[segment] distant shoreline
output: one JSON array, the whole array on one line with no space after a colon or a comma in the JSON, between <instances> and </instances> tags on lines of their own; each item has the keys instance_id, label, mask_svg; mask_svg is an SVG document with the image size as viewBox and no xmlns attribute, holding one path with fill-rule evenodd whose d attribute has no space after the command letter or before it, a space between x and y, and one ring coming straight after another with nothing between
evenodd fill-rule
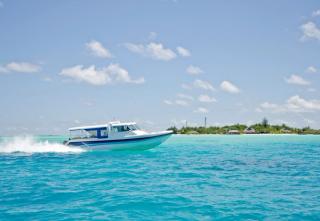
<instances>
[{"instance_id":1,"label":"distant shoreline","mask_svg":"<svg viewBox=\"0 0 320 221\"><path fill-rule=\"evenodd\" d=\"M195 135L202 134L210 134L231 135L267 135L265 134L278 135L276 134L283 135L293 134L300 135L308 135L306 134L315 135L320 135L320 129L313 129L308 126L303 128L299 128L291 127L285 124L279 125L270 125L265 117L261 123L257 123L252 125L238 124L229 125L221 126L207 126L205 121L204 126L192 127L187 125L179 129L174 126L167 129L172 131L176 134L191 134Z\"/></svg>"},{"instance_id":2,"label":"distant shoreline","mask_svg":"<svg viewBox=\"0 0 320 221\"><path fill-rule=\"evenodd\" d=\"M319 136L320 134L301 134L295 133L285 134L287 133L279 134L276 133L272 134L273 133L266 134L268 133L262 134L182 134L178 133L173 135L182 135L195 136L208 135L212 135L229 136L275 136L273 135L282 136L298 135L301 136L306 135L310 135Z\"/></svg>"}]
</instances>

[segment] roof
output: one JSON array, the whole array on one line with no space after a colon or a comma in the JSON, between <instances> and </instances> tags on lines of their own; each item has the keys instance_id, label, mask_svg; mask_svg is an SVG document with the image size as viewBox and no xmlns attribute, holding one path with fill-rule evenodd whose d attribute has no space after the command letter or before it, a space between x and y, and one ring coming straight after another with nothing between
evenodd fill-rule
<instances>
[{"instance_id":1,"label":"roof","mask_svg":"<svg viewBox=\"0 0 320 221\"><path fill-rule=\"evenodd\" d=\"M70 131L74 130L93 129L97 128L108 127L109 124L108 123L106 124L96 125L84 126L74 127L67 129Z\"/></svg>"},{"instance_id":2,"label":"roof","mask_svg":"<svg viewBox=\"0 0 320 221\"><path fill-rule=\"evenodd\" d=\"M136 122L110 122L111 125L116 126L125 125L129 125L136 124Z\"/></svg>"},{"instance_id":3,"label":"roof","mask_svg":"<svg viewBox=\"0 0 320 221\"><path fill-rule=\"evenodd\" d=\"M123 122L123 123L119 121L115 121L117 122L110 122L105 124L95 125L84 126L74 127L67 129L70 131L76 130L93 129L105 127L108 127L110 125L115 126L128 125L137 124L134 122Z\"/></svg>"}]
</instances>

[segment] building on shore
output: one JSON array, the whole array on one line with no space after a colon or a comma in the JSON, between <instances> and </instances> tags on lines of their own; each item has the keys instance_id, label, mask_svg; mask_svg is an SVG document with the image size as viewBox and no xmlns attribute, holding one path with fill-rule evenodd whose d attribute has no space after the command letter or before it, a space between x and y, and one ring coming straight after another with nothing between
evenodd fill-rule
<instances>
[{"instance_id":1,"label":"building on shore","mask_svg":"<svg viewBox=\"0 0 320 221\"><path fill-rule=\"evenodd\" d=\"M192 130L193 131L189 131L185 134L194 135L199 134L199 132Z\"/></svg>"},{"instance_id":2,"label":"building on shore","mask_svg":"<svg viewBox=\"0 0 320 221\"><path fill-rule=\"evenodd\" d=\"M240 131L238 130L229 130L227 133L227 134L234 135L240 134Z\"/></svg>"},{"instance_id":3,"label":"building on shore","mask_svg":"<svg viewBox=\"0 0 320 221\"><path fill-rule=\"evenodd\" d=\"M286 133L291 133L291 130L285 129L281 129L281 131L280 129L281 133L288 134Z\"/></svg>"},{"instance_id":4,"label":"building on shore","mask_svg":"<svg viewBox=\"0 0 320 221\"><path fill-rule=\"evenodd\" d=\"M251 127L247 128L244 130L245 135L246 134L256 134L256 132L254 128L249 128Z\"/></svg>"}]
</instances>

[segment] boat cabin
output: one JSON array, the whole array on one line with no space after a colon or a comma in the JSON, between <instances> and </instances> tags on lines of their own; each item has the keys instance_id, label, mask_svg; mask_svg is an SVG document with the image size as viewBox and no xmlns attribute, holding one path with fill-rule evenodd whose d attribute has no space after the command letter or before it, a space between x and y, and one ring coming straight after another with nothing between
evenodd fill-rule
<instances>
[{"instance_id":1,"label":"boat cabin","mask_svg":"<svg viewBox=\"0 0 320 221\"><path fill-rule=\"evenodd\" d=\"M77 127L69 128L69 140L82 139L98 139L115 138L122 137L127 134L129 134L132 132L140 129L136 123L135 122L125 123L116 122L112 122L104 125L97 125L89 126Z\"/></svg>"}]
</instances>

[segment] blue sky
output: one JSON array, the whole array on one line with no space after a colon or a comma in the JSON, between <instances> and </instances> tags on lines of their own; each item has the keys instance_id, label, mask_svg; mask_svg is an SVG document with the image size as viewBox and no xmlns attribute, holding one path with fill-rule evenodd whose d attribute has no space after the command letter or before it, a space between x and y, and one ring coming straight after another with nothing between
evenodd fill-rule
<instances>
[{"instance_id":1,"label":"blue sky","mask_svg":"<svg viewBox=\"0 0 320 221\"><path fill-rule=\"evenodd\" d=\"M101 123L115 119L137 121L148 129L165 129L170 125L182 126L187 119L189 125L202 125L205 115L210 125L221 125L235 123L245 123L249 124L261 121L262 117L267 117L271 123L285 123L292 126L302 127L308 125L315 128L320 128L320 65L319 61L320 41L320 1L250 1L184 1L180 0L138 1L36 1L0 0L0 98L1 102L0 117L0 135L14 135L23 133L38 134L62 134L69 127L85 124Z\"/></svg>"}]
</instances>

